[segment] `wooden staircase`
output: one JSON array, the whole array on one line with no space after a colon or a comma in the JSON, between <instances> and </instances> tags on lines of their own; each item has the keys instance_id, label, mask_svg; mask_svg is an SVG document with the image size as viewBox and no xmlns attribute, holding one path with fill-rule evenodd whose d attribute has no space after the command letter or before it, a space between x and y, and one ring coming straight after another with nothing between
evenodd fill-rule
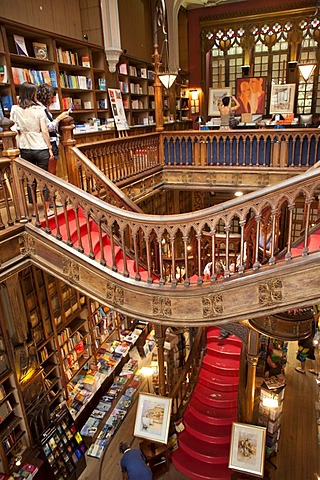
<instances>
[{"instance_id":1,"label":"wooden staircase","mask_svg":"<svg viewBox=\"0 0 320 480\"><path fill-rule=\"evenodd\" d=\"M185 429L178 437L179 447L173 454L172 459L175 467L189 478L197 480L230 480L232 472L228 468L229 451L232 422L237 420L238 383L241 345L241 341L234 336L230 336L226 339L219 340L220 330L215 327L207 327L207 348L199 375L198 381L183 419Z\"/></svg>"}]
</instances>

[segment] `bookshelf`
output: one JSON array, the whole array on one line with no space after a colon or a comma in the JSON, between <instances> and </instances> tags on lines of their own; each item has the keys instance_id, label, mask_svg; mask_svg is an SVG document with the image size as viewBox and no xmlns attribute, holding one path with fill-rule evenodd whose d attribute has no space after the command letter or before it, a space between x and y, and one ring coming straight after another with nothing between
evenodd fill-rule
<instances>
[{"instance_id":1,"label":"bookshelf","mask_svg":"<svg viewBox=\"0 0 320 480\"><path fill-rule=\"evenodd\" d=\"M153 72L153 67L151 63L140 61L129 57L121 56L118 67L119 88L122 94L123 103L128 123L131 126L140 126L153 125L155 121L154 105Z\"/></svg>"},{"instance_id":2,"label":"bookshelf","mask_svg":"<svg viewBox=\"0 0 320 480\"><path fill-rule=\"evenodd\" d=\"M107 92L105 55L102 47L77 40L64 37L51 35L44 31L27 26L15 24L6 20L5 23L0 20L1 33L0 38L0 96L6 112L10 111L12 103L16 103L20 85L26 80L36 84L45 83L51 84L56 90L57 98L55 114L74 106L73 115L75 123L86 123L91 117L100 120L101 125L107 125L111 116ZM1 74L1 66L5 67L7 74L6 82ZM20 39L20 44L16 39Z\"/></svg>"},{"instance_id":3,"label":"bookshelf","mask_svg":"<svg viewBox=\"0 0 320 480\"><path fill-rule=\"evenodd\" d=\"M9 474L14 461L15 456L21 451L26 448L26 430L19 402L18 392L15 385L13 372L8 368L0 377L0 471ZM3 341L1 337L0 341L0 345L3 346Z\"/></svg>"}]
</instances>

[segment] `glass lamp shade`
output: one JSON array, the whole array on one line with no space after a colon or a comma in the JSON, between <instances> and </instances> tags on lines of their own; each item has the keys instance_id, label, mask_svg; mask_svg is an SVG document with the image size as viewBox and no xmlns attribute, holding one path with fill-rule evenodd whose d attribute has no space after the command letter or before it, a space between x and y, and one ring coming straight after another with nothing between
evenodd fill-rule
<instances>
[{"instance_id":1,"label":"glass lamp shade","mask_svg":"<svg viewBox=\"0 0 320 480\"><path fill-rule=\"evenodd\" d=\"M172 84L173 84L177 77L177 74L173 73L165 72L161 73L159 73L158 76L161 82L166 89L170 88Z\"/></svg>"},{"instance_id":2,"label":"glass lamp shade","mask_svg":"<svg viewBox=\"0 0 320 480\"><path fill-rule=\"evenodd\" d=\"M312 74L316 66L316 64L299 64L298 66L300 73L305 81L307 82L310 77Z\"/></svg>"}]
</instances>

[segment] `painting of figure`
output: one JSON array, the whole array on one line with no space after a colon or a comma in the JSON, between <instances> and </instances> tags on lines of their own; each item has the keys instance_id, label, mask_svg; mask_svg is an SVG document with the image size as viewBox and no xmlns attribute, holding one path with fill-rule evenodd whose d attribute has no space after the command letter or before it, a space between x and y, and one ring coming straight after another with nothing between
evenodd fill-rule
<instances>
[{"instance_id":1,"label":"painting of figure","mask_svg":"<svg viewBox=\"0 0 320 480\"><path fill-rule=\"evenodd\" d=\"M265 114L266 84L266 77L251 77L249 78L243 78L237 79L236 97L240 105L235 114L251 113L252 114Z\"/></svg>"}]
</instances>

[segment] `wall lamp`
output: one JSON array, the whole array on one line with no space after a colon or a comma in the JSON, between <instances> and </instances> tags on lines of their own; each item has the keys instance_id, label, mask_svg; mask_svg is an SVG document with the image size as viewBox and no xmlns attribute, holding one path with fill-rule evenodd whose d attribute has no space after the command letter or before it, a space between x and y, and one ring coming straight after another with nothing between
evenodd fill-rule
<instances>
[{"instance_id":1,"label":"wall lamp","mask_svg":"<svg viewBox=\"0 0 320 480\"><path fill-rule=\"evenodd\" d=\"M298 68L301 75L305 81L306 82L308 81L314 71L316 67L316 64L314 63L306 64L308 63L301 63L303 64L298 64Z\"/></svg>"}]
</instances>

